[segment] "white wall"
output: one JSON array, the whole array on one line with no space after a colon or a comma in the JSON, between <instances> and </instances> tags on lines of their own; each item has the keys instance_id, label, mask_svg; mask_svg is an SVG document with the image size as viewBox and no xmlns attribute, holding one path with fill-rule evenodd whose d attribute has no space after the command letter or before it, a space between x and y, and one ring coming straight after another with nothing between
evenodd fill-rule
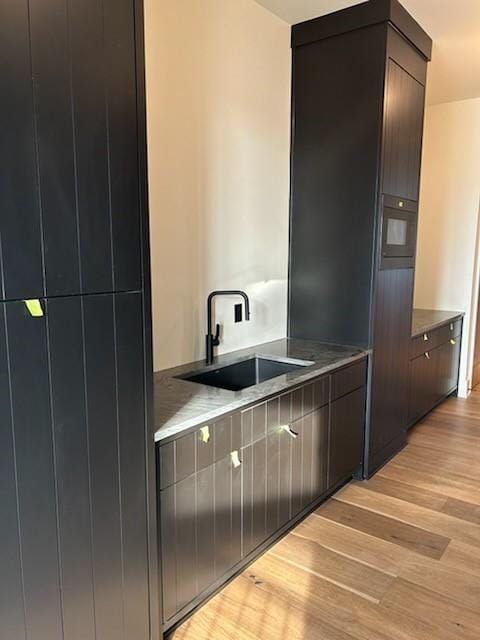
<instances>
[{"instance_id":1,"label":"white wall","mask_svg":"<svg viewBox=\"0 0 480 640\"><path fill-rule=\"evenodd\" d=\"M217 320L225 327L220 353L286 336L288 236L290 77L291 63L289 26L252 0L145 0L150 199L155 370L203 358L207 293L218 288L242 288L252 297L252 321L233 325L233 299L217 302Z\"/></svg>"},{"instance_id":2,"label":"white wall","mask_svg":"<svg viewBox=\"0 0 480 640\"><path fill-rule=\"evenodd\" d=\"M419 242L417 256L415 307L462 311L466 313L460 377L460 394L466 396L471 371L472 343L471 335L474 331L478 285L478 266L476 262L476 253L480 199L480 98L437 105L427 107L420 209Z\"/></svg>"}]
</instances>

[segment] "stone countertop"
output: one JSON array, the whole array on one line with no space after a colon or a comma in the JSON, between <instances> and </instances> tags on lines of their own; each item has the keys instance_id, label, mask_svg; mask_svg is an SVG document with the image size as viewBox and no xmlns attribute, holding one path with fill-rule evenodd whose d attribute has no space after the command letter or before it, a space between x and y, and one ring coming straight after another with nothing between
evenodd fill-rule
<instances>
[{"instance_id":1,"label":"stone countertop","mask_svg":"<svg viewBox=\"0 0 480 640\"><path fill-rule=\"evenodd\" d=\"M444 325L464 316L464 312L420 309L413 309L412 326L412 337L415 337Z\"/></svg>"},{"instance_id":2,"label":"stone countertop","mask_svg":"<svg viewBox=\"0 0 480 640\"><path fill-rule=\"evenodd\" d=\"M312 362L310 366L296 370L240 391L230 391L178 379L177 376L206 368L204 361L189 364L155 373L154 380L154 404L155 438L157 442L166 440L217 419L233 411L240 410L287 390L296 385L305 383L318 376L366 357L371 352L354 347L332 345L311 341L292 339L282 339L216 357L214 364L208 368L214 370L219 366L235 363L254 355L277 358L287 358Z\"/></svg>"}]
</instances>

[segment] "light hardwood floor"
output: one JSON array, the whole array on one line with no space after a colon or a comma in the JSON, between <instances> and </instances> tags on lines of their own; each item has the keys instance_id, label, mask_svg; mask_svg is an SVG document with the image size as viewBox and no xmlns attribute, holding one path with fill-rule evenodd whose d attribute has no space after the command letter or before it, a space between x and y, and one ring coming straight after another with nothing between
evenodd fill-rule
<instances>
[{"instance_id":1,"label":"light hardwood floor","mask_svg":"<svg viewBox=\"0 0 480 640\"><path fill-rule=\"evenodd\" d=\"M452 397L411 431L407 448L398 455L369 482L351 483L309 517L202 608L174 634L175 640L295 640L299 639L343 640L480 640L480 391L475 391L467 401Z\"/></svg>"}]
</instances>

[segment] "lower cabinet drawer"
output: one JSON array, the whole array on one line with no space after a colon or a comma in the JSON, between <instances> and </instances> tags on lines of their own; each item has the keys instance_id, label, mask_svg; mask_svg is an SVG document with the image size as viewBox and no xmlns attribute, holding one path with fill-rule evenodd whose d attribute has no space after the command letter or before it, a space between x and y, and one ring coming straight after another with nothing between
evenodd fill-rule
<instances>
[{"instance_id":1,"label":"lower cabinet drawer","mask_svg":"<svg viewBox=\"0 0 480 640\"><path fill-rule=\"evenodd\" d=\"M449 342L452 339L458 339L461 337L463 320L459 319L455 321L442 326L431 331L428 331L411 339L410 358L413 359L421 355L426 352L429 352L445 343Z\"/></svg>"},{"instance_id":2,"label":"lower cabinet drawer","mask_svg":"<svg viewBox=\"0 0 480 640\"><path fill-rule=\"evenodd\" d=\"M362 360L362 361L344 368L332 374L332 385L331 400L333 401L357 389L366 385L367 381L367 360Z\"/></svg>"},{"instance_id":3,"label":"lower cabinet drawer","mask_svg":"<svg viewBox=\"0 0 480 640\"><path fill-rule=\"evenodd\" d=\"M328 486L333 487L338 483L354 474L363 461L365 424L366 406L366 388L362 388L332 403L330 431L329 454Z\"/></svg>"}]
</instances>

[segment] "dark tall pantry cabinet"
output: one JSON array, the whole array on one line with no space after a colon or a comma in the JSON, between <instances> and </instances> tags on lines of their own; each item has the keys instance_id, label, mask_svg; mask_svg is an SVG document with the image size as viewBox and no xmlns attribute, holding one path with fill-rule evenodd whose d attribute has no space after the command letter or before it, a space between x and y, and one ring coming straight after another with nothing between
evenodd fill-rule
<instances>
[{"instance_id":1,"label":"dark tall pantry cabinet","mask_svg":"<svg viewBox=\"0 0 480 640\"><path fill-rule=\"evenodd\" d=\"M0 213L0 638L7 640L145 640L157 634L150 590L155 586L153 530L154 499L149 490L154 471L148 439L151 404L152 375L143 60L143 20L141 3L134 0L2 0L0 11L1 102Z\"/></svg>"},{"instance_id":2,"label":"dark tall pantry cabinet","mask_svg":"<svg viewBox=\"0 0 480 640\"><path fill-rule=\"evenodd\" d=\"M353 7L292 27L293 67L292 165L289 321L289 336L373 348L365 475L371 474L405 444L407 425L407 392L421 152L427 64L431 54L432 41L396 0L371 0Z\"/></svg>"}]
</instances>

